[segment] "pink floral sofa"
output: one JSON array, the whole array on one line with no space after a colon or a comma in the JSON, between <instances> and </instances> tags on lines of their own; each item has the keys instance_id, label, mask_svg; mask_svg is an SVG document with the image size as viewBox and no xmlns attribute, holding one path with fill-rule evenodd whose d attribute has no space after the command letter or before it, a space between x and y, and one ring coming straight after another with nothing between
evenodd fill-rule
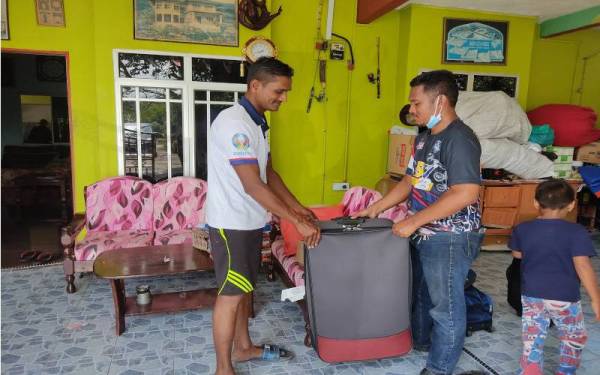
<instances>
[{"instance_id":1,"label":"pink floral sofa","mask_svg":"<svg viewBox=\"0 0 600 375\"><path fill-rule=\"evenodd\" d=\"M274 268L281 277L287 287L304 286L304 266L297 260L295 255L285 255L285 247L283 237L278 237L273 242L271 246ZM344 196L342 202L344 209L344 215L349 216L367 207L376 201L382 198L381 194L374 190L362 187L354 187L347 191ZM404 219L407 215L408 210L406 203L402 203L385 211L378 216L381 218L386 218L396 222ZM305 318L306 328L305 345L310 346L310 327L305 302L302 300L298 302L303 312ZM275 278L272 273L268 278L271 280Z\"/></svg>"},{"instance_id":2,"label":"pink floral sofa","mask_svg":"<svg viewBox=\"0 0 600 375\"><path fill-rule=\"evenodd\" d=\"M64 247L64 268L68 293L75 293L74 276L75 272L92 272L93 263L97 256L105 251L142 246L192 243L192 228L204 222L204 204L206 197L207 183L199 179L187 177L177 177L154 184L136 177L122 176L103 180L85 188L84 192L86 209L85 214L76 214L72 223L62 229L61 241ZM76 239L84 227L87 233L83 239Z\"/></svg>"}]
</instances>

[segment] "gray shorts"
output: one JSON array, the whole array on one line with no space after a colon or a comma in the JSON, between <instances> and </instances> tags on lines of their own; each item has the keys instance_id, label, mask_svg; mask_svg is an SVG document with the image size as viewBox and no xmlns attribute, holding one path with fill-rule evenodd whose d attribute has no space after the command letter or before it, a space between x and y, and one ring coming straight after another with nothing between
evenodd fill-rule
<instances>
[{"instance_id":1,"label":"gray shorts","mask_svg":"<svg viewBox=\"0 0 600 375\"><path fill-rule=\"evenodd\" d=\"M211 247L211 252L213 259L219 295L239 295L252 292L255 287L260 264L262 237L263 233L262 229L250 230L239 230L221 229L209 227L209 235Z\"/></svg>"}]
</instances>

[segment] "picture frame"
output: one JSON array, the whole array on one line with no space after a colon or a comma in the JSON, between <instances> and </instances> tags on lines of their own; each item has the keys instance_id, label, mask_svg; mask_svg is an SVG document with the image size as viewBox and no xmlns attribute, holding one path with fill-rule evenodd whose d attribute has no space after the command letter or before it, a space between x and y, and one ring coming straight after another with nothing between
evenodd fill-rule
<instances>
[{"instance_id":1,"label":"picture frame","mask_svg":"<svg viewBox=\"0 0 600 375\"><path fill-rule=\"evenodd\" d=\"M65 27L65 16L64 5L63 0L34 0L36 10L37 24L41 26Z\"/></svg>"},{"instance_id":2,"label":"picture frame","mask_svg":"<svg viewBox=\"0 0 600 375\"><path fill-rule=\"evenodd\" d=\"M239 43L238 0L133 0L134 14L134 39L191 43L237 47Z\"/></svg>"},{"instance_id":3,"label":"picture frame","mask_svg":"<svg viewBox=\"0 0 600 375\"><path fill-rule=\"evenodd\" d=\"M471 64L494 65L506 65L509 21L496 21L449 18L444 18L444 24L442 54L442 64Z\"/></svg>"},{"instance_id":4,"label":"picture frame","mask_svg":"<svg viewBox=\"0 0 600 375\"><path fill-rule=\"evenodd\" d=\"M8 15L8 11L7 4L8 0L2 0L0 4L1 10L1 39L4 40L9 40L10 38L9 27Z\"/></svg>"}]
</instances>

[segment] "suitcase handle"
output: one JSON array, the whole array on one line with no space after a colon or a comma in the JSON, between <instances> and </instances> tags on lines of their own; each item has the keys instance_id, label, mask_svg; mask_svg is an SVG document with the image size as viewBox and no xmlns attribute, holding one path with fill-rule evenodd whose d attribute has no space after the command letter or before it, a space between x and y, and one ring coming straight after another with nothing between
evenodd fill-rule
<instances>
[{"instance_id":1,"label":"suitcase handle","mask_svg":"<svg viewBox=\"0 0 600 375\"><path fill-rule=\"evenodd\" d=\"M344 216L332 219L332 221L334 221L339 225L346 229L358 228L362 224L365 222L365 218L360 217L358 218L352 218L349 216Z\"/></svg>"}]
</instances>

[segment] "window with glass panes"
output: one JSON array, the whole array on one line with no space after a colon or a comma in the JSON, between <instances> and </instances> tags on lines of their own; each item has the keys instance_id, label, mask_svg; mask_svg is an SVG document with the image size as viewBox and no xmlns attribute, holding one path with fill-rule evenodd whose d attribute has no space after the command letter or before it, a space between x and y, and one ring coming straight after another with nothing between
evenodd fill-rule
<instances>
[{"instance_id":1,"label":"window with glass panes","mask_svg":"<svg viewBox=\"0 0 600 375\"><path fill-rule=\"evenodd\" d=\"M240 59L235 59L139 52L115 51L115 66L117 105L117 134L120 174L137 176L155 182L171 177L184 175L206 179L206 137L208 128L219 112L237 102L245 92L245 77L240 74Z\"/></svg>"}]
</instances>

